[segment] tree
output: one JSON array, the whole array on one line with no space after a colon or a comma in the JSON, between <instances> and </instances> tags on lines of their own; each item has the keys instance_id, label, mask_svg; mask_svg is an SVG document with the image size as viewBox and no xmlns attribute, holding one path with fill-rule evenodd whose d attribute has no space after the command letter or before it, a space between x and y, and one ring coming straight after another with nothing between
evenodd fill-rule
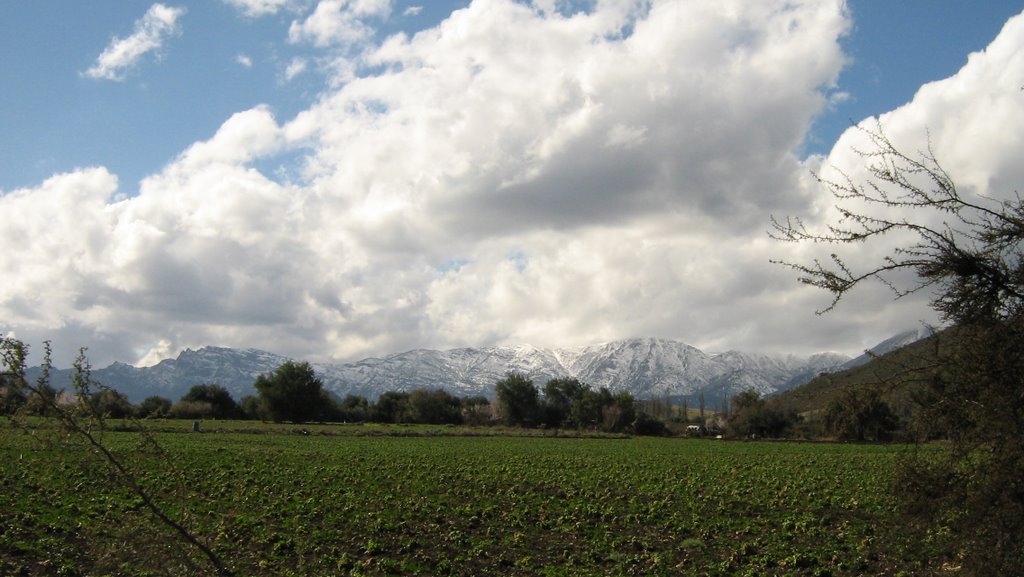
<instances>
[{"instance_id":1,"label":"tree","mask_svg":"<svg viewBox=\"0 0 1024 577\"><path fill-rule=\"evenodd\" d=\"M928 288L934 289L933 307L947 320L959 323L1004 321L1020 318L1024 309L1024 263L1020 245L1024 238L1024 199L1000 200L962 195L930 150L912 158L897 149L878 126L876 130L861 129L869 138L875 150L860 153L869 166L870 182L861 185L848 177L842 182L820 180L839 202L840 220L821 232L810 231L800 219L772 220L773 238L784 241L858 245L903 232L915 239L907 246L895 247L878 262L862 270L853 268L839 254L831 254L831 265L815 260L810 264L773 261L798 271L801 282L833 293L833 303L822 312L833 309L847 293L868 280L882 281L898 298ZM900 286L894 274L902 270L911 271L916 280Z\"/></svg>"},{"instance_id":2,"label":"tree","mask_svg":"<svg viewBox=\"0 0 1024 577\"><path fill-rule=\"evenodd\" d=\"M290 421L296 423L300 423L323 418L330 408L332 401L323 387L322 381L317 377L311 365L307 362L286 361L271 373L258 376L255 382L255 387L259 394L261 402L268 416L275 422Z\"/></svg>"},{"instance_id":3,"label":"tree","mask_svg":"<svg viewBox=\"0 0 1024 577\"><path fill-rule=\"evenodd\" d=\"M425 424L461 424L463 420L461 403L459 399L442 390L417 389L410 393L408 400L413 422Z\"/></svg>"},{"instance_id":4,"label":"tree","mask_svg":"<svg viewBox=\"0 0 1024 577\"><path fill-rule=\"evenodd\" d=\"M465 424L475 426L483 425L490 421L493 415L490 401L486 396L480 395L465 397L461 401L463 416L463 420Z\"/></svg>"},{"instance_id":5,"label":"tree","mask_svg":"<svg viewBox=\"0 0 1024 577\"><path fill-rule=\"evenodd\" d=\"M166 416L169 413L173 403L170 399L158 396L150 396L143 400L138 407L138 414L140 418L158 418Z\"/></svg>"},{"instance_id":6,"label":"tree","mask_svg":"<svg viewBox=\"0 0 1024 577\"><path fill-rule=\"evenodd\" d=\"M816 232L797 219L772 220L774 238L790 242L823 243L849 249L895 237L911 239L862 269L835 253L828 262L782 263L798 272L800 282L826 290L834 297L826 311L836 307L844 296L867 281L880 281L891 289L897 298L922 290L932 291L932 306L952 328L936 337L937 364L918 394L920 405L915 430L930 434L938 423L953 445L938 458L932 453L905 460L898 489L908 513L937 540L945 536L948 552L970 575L1024 575L1024 442L1024 272L1024 201L1019 196L1003 200L962 193L929 149L912 156L898 150L878 124L874 129L861 129L873 147L860 153L868 169L868 182L821 180L838 202L839 220Z\"/></svg>"},{"instance_id":7,"label":"tree","mask_svg":"<svg viewBox=\"0 0 1024 577\"><path fill-rule=\"evenodd\" d=\"M613 432L621 432L625 430L633 424L636 418L635 402L632 394L627 391L620 391L613 396L610 404L606 405L602 411L603 422L602 427L604 431Z\"/></svg>"},{"instance_id":8,"label":"tree","mask_svg":"<svg viewBox=\"0 0 1024 577\"><path fill-rule=\"evenodd\" d=\"M240 417L242 413L240 408L227 390L223 386L212 384L194 385L171 410L171 415L181 418L204 418L231 419Z\"/></svg>"},{"instance_id":9,"label":"tree","mask_svg":"<svg viewBox=\"0 0 1024 577\"><path fill-rule=\"evenodd\" d=\"M26 403L27 399L24 390L24 386L17 375L12 372L0 373L0 414L8 415L16 412Z\"/></svg>"},{"instance_id":10,"label":"tree","mask_svg":"<svg viewBox=\"0 0 1024 577\"><path fill-rule=\"evenodd\" d=\"M47 416L54 416L54 408L58 403L58 398L61 392L59 391L48 382L43 381L34 385L35 391L29 395L22 409L26 415Z\"/></svg>"},{"instance_id":11,"label":"tree","mask_svg":"<svg viewBox=\"0 0 1024 577\"><path fill-rule=\"evenodd\" d=\"M496 393L500 408L500 413L505 421L509 424L523 426L531 426L535 424L539 415L539 390L525 374L509 372L504 379L499 380L496 384Z\"/></svg>"},{"instance_id":12,"label":"tree","mask_svg":"<svg viewBox=\"0 0 1024 577\"><path fill-rule=\"evenodd\" d=\"M664 422L641 411L637 413L635 418L631 425L634 433L643 436L663 436L668 434L669 432Z\"/></svg>"},{"instance_id":13,"label":"tree","mask_svg":"<svg viewBox=\"0 0 1024 577\"><path fill-rule=\"evenodd\" d=\"M265 421L267 418L263 404L258 395L245 395L239 402L239 409L244 419L253 420L260 420Z\"/></svg>"},{"instance_id":14,"label":"tree","mask_svg":"<svg viewBox=\"0 0 1024 577\"><path fill-rule=\"evenodd\" d=\"M93 393L89 401L91 405L91 410L106 418L125 418L132 417L136 414L137 410L127 399L125 395L112 389L104 389Z\"/></svg>"},{"instance_id":15,"label":"tree","mask_svg":"<svg viewBox=\"0 0 1024 577\"><path fill-rule=\"evenodd\" d=\"M597 428L602 424L604 417L604 407L613 404L613 398L609 390L603 387L596 391L588 387L581 394L574 403L571 412L573 421L581 428Z\"/></svg>"},{"instance_id":16,"label":"tree","mask_svg":"<svg viewBox=\"0 0 1024 577\"><path fill-rule=\"evenodd\" d=\"M571 413L573 404L577 402L587 387L576 378L566 377L561 377L547 380L543 389L544 399L542 405L543 421L546 426L553 427L559 427L572 424Z\"/></svg>"},{"instance_id":17,"label":"tree","mask_svg":"<svg viewBox=\"0 0 1024 577\"><path fill-rule=\"evenodd\" d=\"M825 428L839 439L857 441L889 441L899 426L899 420L890 407L882 398L880 392L873 388L851 388L830 403L825 414Z\"/></svg>"},{"instance_id":18,"label":"tree","mask_svg":"<svg viewBox=\"0 0 1024 577\"><path fill-rule=\"evenodd\" d=\"M412 411L409 402L410 394L406 392L394 391L387 391L379 396L377 402L371 407L370 412L371 420L380 423L403 423L412 422Z\"/></svg>"},{"instance_id":19,"label":"tree","mask_svg":"<svg viewBox=\"0 0 1024 577\"><path fill-rule=\"evenodd\" d=\"M365 397L356 395L348 394L338 405L340 420L344 422L363 422L368 420L370 416L370 405L368 401Z\"/></svg>"},{"instance_id":20,"label":"tree","mask_svg":"<svg viewBox=\"0 0 1024 577\"><path fill-rule=\"evenodd\" d=\"M780 437L796 420L795 416L780 410L770 405L762 398L756 390L750 389L731 397L732 408L728 421L728 430L733 436L742 437Z\"/></svg>"}]
</instances>

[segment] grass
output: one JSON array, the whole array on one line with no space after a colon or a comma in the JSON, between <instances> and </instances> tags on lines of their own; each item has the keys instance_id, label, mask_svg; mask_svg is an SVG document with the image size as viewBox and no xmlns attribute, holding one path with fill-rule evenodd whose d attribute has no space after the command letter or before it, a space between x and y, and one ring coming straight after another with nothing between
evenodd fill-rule
<instances>
[{"instance_id":1,"label":"grass","mask_svg":"<svg viewBox=\"0 0 1024 577\"><path fill-rule=\"evenodd\" d=\"M143 446L140 432L108 432L104 440L129 462L139 481L194 533L203 538L239 575L707 575L882 575L913 569L885 533L897 524L887 488L895 462L905 449L889 446L711 441L655 438L576 438L535 431L531 436L502 436L492 429L358 425L271 425L239 422L203 423L204 434L191 434L191 422L162 421L151 426L164 455ZM0 575L200 575L207 567L155 521L94 454L40 425L34 436L5 426L0 437Z\"/></svg>"}]
</instances>

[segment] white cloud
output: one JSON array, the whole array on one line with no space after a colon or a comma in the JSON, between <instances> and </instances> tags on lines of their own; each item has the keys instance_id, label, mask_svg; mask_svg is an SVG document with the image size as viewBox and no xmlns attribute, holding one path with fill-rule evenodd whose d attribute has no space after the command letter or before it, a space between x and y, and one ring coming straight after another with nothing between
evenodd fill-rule
<instances>
[{"instance_id":1,"label":"white cloud","mask_svg":"<svg viewBox=\"0 0 1024 577\"><path fill-rule=\"evenodd\" d=\"M866 119L860 124L873 131L879 124L896 148L912 156L929 150L953 179L962 195L1004 199L1015 199L1024 180L1024 169L1018 160L1024 153L1024 141L1019 136L1024 123L1024 97L1019 88L1019 80L1024 74L1024 14L1010 20L997 37L984 51L971 54L966 65L954 75L922 86L910 102L877 118ZM856 151L870 151L873 146L865 133L851 128L843 134L819 170L824 178L843 183L848 175L857 183L868 179L867 164ZM913 238L906 235L889 234L875 242L842 251L854 270L867 270L896 246L904 246ZM891 312L904 320L910 313L931 323L937 316L925 306L931 294L916 294L892 304L892 292L879 291L878 300L864 299L880 311ZM821 194L808 220L823 230L826 222L834 222L840 217L832 206L833 198ZM949 214L918 209L907 209L909 219L943 228ZM859 314L858 304L841 305L840 317ZM880 208L876 206L857 206L846 200L845 204L867 215ZM825 259L836 247L824 247L816 253ZM897 209L886 207L885 218L898 218ZM823 294L820 307L829 303ZM902 279L906 287L914 279ZM989 201L978 198L981 205Z\"/></svg>"},{"instance_id":2,"label":"white cloud","mask_svg":"<svg viewBox=\"0 0 1024 577\"><path fill-rule=\"evenodd\" d=\"M348 0L349 10L354 14L361 17L368 17L385 18L390 15L392 8L393 0Z\"/></svg>"},{"instance_id":3,"label":"white cloud","mask_svg":"<svg viewBox=\"0 0 1024 577\"><path fill-rule=\"evenodd\" d=\"M246 68L251 68L253 64L252 58L243 53L239 53L236 57L236 62L242 66Z\"/></svg>"},{"instance_id":4,"label":"white cloud","mask_svg":"<svg viewBox=\"0 0 1024 577\"><path fill-rule=\"evenodd\" d=\"M285 79L289 82L307 70L308 62L305 58L297 57L290 61L285 70Z\"/></svg>"},{"instance_id":5,"label":"white cloud","mask_svg":"<svg viewBox=\"0 0 1024 577\"><path fill-rule=\"evenodd\" d=\"M96 64L82 74L91 78L113 80L122 80L126 72L137 64L140 59L147 54L161 49L168 38L181 32L177 20L186 13L186 9L181 7L169 7L162 4L153 4L142 18L136 21L133 34L125 38L115 38L98 58Z\"/></svg>"},{"instance_id":6,"label":"white cloud","mask_svg":"<svg viewBox=\"0 0 1024 577\"><path fill-rule=\"evenodd\" d=\"M0 195L0 213L18 216L0 231L0 243L25 249L0 252L0 330L108 351L96 361L158 356L205 344L264 348L307 359L353 359L414 348L528 342L540 346L564 346L632 336L675 337L699 346L805 352L834 347L854 353L929 314L920 301L894 302L883 287L867 287L832 315L814 317L829 297L799 285L787 270L768 264L769 258L806 259L817 249L776 244L765 236L769 215L799 214L815 224L827 216L831 202L808 173L821 162L857 172L847 148L856 138L849 132L829 157L802 161L794 156L846 60L838 42L849 26L841 1L678 1L599 3L589 12L566 16L505 0L475 1L432 30L392 38L363 57L376 73L358 77L351 66L339 66L337 82L310 109L280 124L265 107L239 113L143 183L137 196L119 200L116 179L104 169L86 169L55 177L41 186ZM1017 18L955 77L923 88L912 103L883 117L891 136L913 148L930 128L936 153L966 185L984 193L1007 192L1021 180L1021 92L1024 18ZM276 182L253 168L280 153L307 155L298 182ZM333 3L338 13L355 13L355 4Z\"/></svg>"},{"instance_id":7,"label":"white cloud","mask_svg":"<svg viewBox=\"0 0 1024 577\"><path fill-rule=\"evenodd\" d=\"M402 15L406 17L415 16L419 15L422 12L423 8L422 6L409 6L403 11Z\"/></svg>"},{"instance_id":8,"label":"white cloud","mask_svg":"<svg viewBox=\"0 0 1024 577\"><path fill-rule=\"evenodd\" d=\"M301 2L297 0L222 0L226 3L236 8L248 17L257 17L275 14L282 10L295 9Z\"/></svg>"},{"instance_id":9,"label":"white cloud","mask_svg":"<svg viewBox=\"0 0 1024 577\"><path fill-rule=\"evenodd\" d=\"M605 145L609 147L634 148L641 145L646 138L647 126L628 126L621 124L616 124L609 129L605 141Z\"/></svg>"},{"instance_id":10,"label":"white cloud","mask_svg":"<svg viewBox=\"0 0 1024 577\"><path fill-rule=\"evenodd\" d=\"M372 37L374 32L373 28L364 21L368 18L386 18L391 12L391 0L320 0L315 9L303 22L293 21L289 30L289 40L294 43L309 41L320 47L336 45L348 46L362 42Z\"/></svg>"}]
</instances>

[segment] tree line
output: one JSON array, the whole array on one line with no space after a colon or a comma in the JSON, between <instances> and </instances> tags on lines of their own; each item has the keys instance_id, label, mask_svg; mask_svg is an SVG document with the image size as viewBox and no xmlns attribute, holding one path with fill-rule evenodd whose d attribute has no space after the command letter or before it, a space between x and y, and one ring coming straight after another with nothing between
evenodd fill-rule
<instances>
[{"instance_id":1,"label":"tree line","mask_svg":"<svg viewBox=\"0 0 1024 577\"><path fill-rule=\"evenodd\" d=\"M495 383L494 401L483 395L457 396L440 389L384 392L374 401L360 395L331 396L308 362L288 361L269 374L259 375L254 384L257 393L236 401L228 390L217 384L194 385L178 401L152 395L136 405L115 389L101 388L91 394L88 402L99 413L111 418L236 419L282 422L348 422L353 423L482 425L496 423L522 427L564 428L644 434L668 434L670 425L697 425L697 431L678 430L692 435L717 434L739 438L831 438L856 441L886 441L899 438L908 426L875 391L855 389L832 401L822 417L813 423L751 390L733 396L724 413L701 410L691 417L684 402L681 411L669 401L639 402L628 392L591 387L572 377L553 378L538 388L526 374L510 373ZM7 378L0 378L0 414L50 415L54 403L72 405L76 401L71 394L43 383L36 395L28 395Z\"/></svg>"},{"instance_id":2,"label":"tree line","mask_svg":"<svg viewBox=\"0 0 1024 577\"><path fill-rule=\"evenodd\" d=\"M486 397L458 397L442 390L419 389L409 392L385 392L374 403L361 396L349 395L340 400L329 393L308 362L287 361L270 373L258 376L253 384L257 394L246 396L236 401L228 390L219 384L203 384L192 386L177 402L163 396L150 396L135 406L124 394L111 388L101 387L89 393L88 405L107 418L237 419L300 423L311 422L368 422L391 423L458 424L475 421L472 415L483 412L478 408L491 403ZM0 414L15 414L52 416L54 406L72 406L79 402L78 394L56 389L48 383L40 383L33 394L14 380L12 372L0 373Z\"/></svg>"},{"instance_id":3,"label":"tree line","mask_svg":"<svg viewBox=\"0 0 1024 577\"><path fill-rule=\"evenodd\" d=\"M660 435L665 432L664 424L637 409L635 399L627 392L612 393L606 388L595 389L573 378L558 378L547 381L541 392L526 375L511 372L495 384L495 400L483 395L457 396L440 389L418 389L410 391L387 391L373 401L363 396L349 394L341 399L329 393L308 362L287 361L269 374L260 375L254 382L256 393L236 401L227 389L217 384L194 385L177 401L159 396L149 396L136 406L125 395L111 388L99 387L85 399L91 410L110 418L241 419L299 423L312 422L348 422L352 423L481 425L497 423L523 427L567 428ZM81 401L72 393L55 389L48 383L40 383L33 396L6 374L0 375L0 414L52 416L54 406L72 406Z\"/></svg>"},{"instance_id":4,"label":"tree line","mask_svg":"<svg viewBox=\"0 0 1024 577\"><path fill-rule=\"evenodd\" d=\"M528 376L511 372L496 382L494 401L483 395L457 396L438 388L383 392L375 401L355 394L339 398L328 393L308 362L287 361L269 374L258 376L254 384L257 393L236 401L228 390L217 384L197 384L176 401L160 396L149 396L136 406L117 390L102 388L90 393L89 403L98 413L111 418L233 419L285 422L348 422L353 423L481 425L497 423L521 427L562 428L658 435L670 433L670 425L697 425L697 431L674 427L680 432L692 435L717 434L738 438L828 438L857 441L886 441L901 437L907 426L876 391L855 389L832 401L822 417L812 422L751 390L733 396L723 414L702 409L692 417L684 401L681 411L668 400L639 402L627 391L613 393L605 387L594 388L570 377L553 378L538 388ZM70 393L42 384L37 395L27 395L24 390L0 375L0 414L51 415L53 404L73 405L76 401Z\"/></svg>"},{"instance_id":5,"label":"tree line","mask_svg":"<svg viewBox=\"0 0 1024 577\"><path fill-rule=\"evenodd\" d=\"M847 390L828 402L825 408L816 415L801 414L775 397L763 398L754 390L748 390L731 397L727 413L720 417L716 415L712 418L723 425L722 429L728 436L736 438L770 438L825 439L860 442L882 442L908 440L913 424L910 419L900 417L897 412L878 390L870 387L855 387Z\"/></svg>"}]
</instances>

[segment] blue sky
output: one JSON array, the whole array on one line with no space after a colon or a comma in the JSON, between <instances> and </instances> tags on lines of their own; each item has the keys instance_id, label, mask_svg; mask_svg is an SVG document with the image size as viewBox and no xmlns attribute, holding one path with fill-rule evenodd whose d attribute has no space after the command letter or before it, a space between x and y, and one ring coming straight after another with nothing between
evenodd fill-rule
<instances>
[{"instance_id":1,"label":"blue sky","mask_svg":"<svg viewBox=\"0 0 1024 577\"><path fill-rule=\"evenodd\" d=\"M34 185L56 172L98 164L108 166L123 179L127 188L163 166L193 142L207 138L231 113L268 103L279 116L287 118L309 106L323 89L323 77L312 70L290 81L285 80L287 65L295 58L316 58L318 51L287 42L288 24L298 16L289 11L263 17L246 17L230 5L216 1L166 3L187 9L179 21L180 32L167 38L163 47L142 57L120 82L83 77L113 37L127 37L152 3L129 0L101 0L89 2L41 1L0 5L3 59L0 69L6 88L0 97L5 136L0 148L0 187L4 190ZM435 24L466 2L435 1L417 15L401 15L412 3L396 3L391 15L379 22L378 37L401 31L413 32ZM251 60L251 66L240 63L240 56Z\"/></svg>"},{"instance_id":2,"label":"blue sky","mask_svg":"<svg viewBox=\"0 0 1024 577\"><path fill-rule=\"evenodd\" d=\"M31 186L58 172L81 166L105 165L119 175L127 192L142 178L156 171L193 142L207 138L231 113L268 103L279 117L288 118L312 104L323 89L323 78L313 70L287 82L284 71L293 58L316 58L316 50L287 42L287 27L297 14L287 11L265 17L244 17L231 5L215 1L166 3L188 9L180 20L180 34L170 37L159 51L145 55L122 81L104 81L82 76L113 37L126 37L151 4L148 0L99 0L87 2L41 0L37 2L4 3L0 8L0 49L5 56L0 64L5 90L0 91L3 139L0 143L0 191ZM1021 12L1019 1L906 0L898 2L855 0L848 3L854 27L842 42L851 60L841 74L836 90L850 95L820 116L802 151L825 154L849 123L890 110L908 101L923 83L948 77L965 63L967 54L984 48L1010 16ZM436 0L428 3L396 1L389 15L375 22L378 39L399 32L413 33L438 24L454 10L467 6L468 0ZM250 67L239 63L240 55L251 60Z\"/></svg>"},{"instance_id":3,"label":"blue sky","mask_svg":"<svg viewBox=\"0 0 1024 577\"><path fill-rule=\"evenodd\" d=\"M923 134L976 134L1017 123L1010 87L1020 79L1020 1L830 0L744 2L737 0L446 1L360 0L48 1L0 3L0 208L9 224L4 241L19 248L0 261L0 276L20 279L0 289L0 330L35 342L50 337L62 351L88 345L99 361L153 362L191 345L252 346L310 359L351 359L406 350L525 342L564 347L642 335L674 338L711 349L855 352L930 317L924 302L892 304L884 290L824 320L812 314L821 299L766 262L783 251L763 238L771 213L826 217L828 200L807 181L811 169L849 162L844 134L852 123L879 116L917 147ZM986 194L990 187L1015 188L1012 132L985 141L1001 153L963 150L950 135L949 160Z\"/></svg>"},{"instance_id":4,"label":"blue sky","mask_svg":"<svg viewBox=\"0 0 1024 577\"><path fill-rule=\"evenodd\" d=\"M853 0L847 4L853 16L853 28L844 43L851 60L839 78L839 90L850 93L850 98L822 117L812 138L810 149L815 152L827 152L840 134L854 122L889 111L909 101L922 84L951 76L965 64L968 54L981 50L994 38L1008 18L1020 13L1024 7L1019 1L907 0L901 1Z\"/></svg>"}]
</instances>

